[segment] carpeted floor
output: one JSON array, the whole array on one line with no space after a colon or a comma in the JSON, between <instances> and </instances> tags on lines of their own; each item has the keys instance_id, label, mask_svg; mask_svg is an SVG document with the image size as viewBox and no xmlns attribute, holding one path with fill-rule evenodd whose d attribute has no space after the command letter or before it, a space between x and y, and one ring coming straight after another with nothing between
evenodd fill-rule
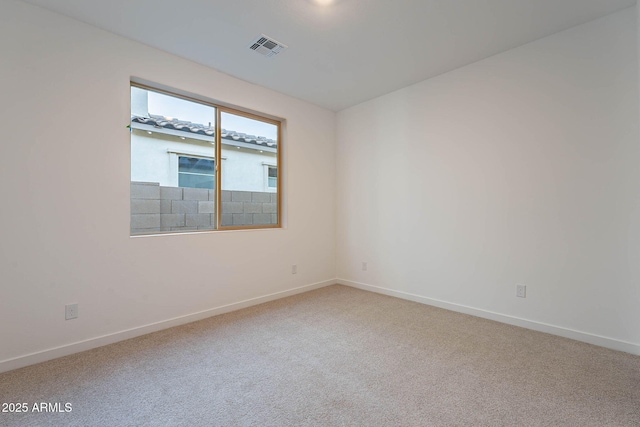
<instances>
[{"instance_id":1,"label":"carpeted floor","mask_svg":"<svg viewBox=\"0 0 640 427\"><path fill-rule=\"evenodd\" d=\"M0 413L1 426L336 426L640 426L640 357L394 298L336 285L122 342L0 375L0 403L28 403L29 414ZM62 410L70 402L71 412L32 412L33 404L52 403L50 409Z\"/></svg>"}]
</instances>

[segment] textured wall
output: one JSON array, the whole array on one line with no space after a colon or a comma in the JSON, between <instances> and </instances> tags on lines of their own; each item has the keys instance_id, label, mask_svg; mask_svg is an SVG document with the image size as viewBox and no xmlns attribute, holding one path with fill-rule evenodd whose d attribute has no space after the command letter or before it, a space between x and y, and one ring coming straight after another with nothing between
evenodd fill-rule
<instances>
[{"instance_id":1,"label":"textured wall","mask_svg":"<svg viewBox=\"0 0 640 427\"><path fill-rule=\"evenodd\" d=\"M131 182L131 234L136 235L163 232L206 230L214 230L216 218L215 207L215 191L206 189L170 187L161 186L157 183ZM222 190L222 225L262 225L277 224L277 193L260 192L234 191Z\"/></svg>"}]
</instances>

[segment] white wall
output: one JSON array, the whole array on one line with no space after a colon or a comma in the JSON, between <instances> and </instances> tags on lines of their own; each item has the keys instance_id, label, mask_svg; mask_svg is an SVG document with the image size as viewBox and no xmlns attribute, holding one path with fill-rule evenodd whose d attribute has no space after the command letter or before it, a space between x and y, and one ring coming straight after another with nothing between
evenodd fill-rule
<instances>
[{"instance_id":1,"label":"white wall","mask_svg":"<svg viewBox=\"0 0 640 427\"><path fill-rule=\"evenodd\" d=\"M146 182L156 182L163 186L169 186L178 187L178 156L182 155L215 158L215 147L212 143L214 137L187 138L182 140L179 136L164 134L149 126L154 132L149 136L143 124L139 129L134 128L131 134L131 181ZM221 153L223 161L223 189L234 191L277 192L275 188L268 188L267 173L265 165L277 166L277 151L272 148L266 148L258 146L254 149L246 147L250 144L245 144L241 147L230 144L224 139Z\"/></svg>"},{"instance_id":2,"label":"white wall","mask_svg":"<svg viewBox=\"0 0 640 427\"><path fill-rule=\"evenodd\" d=\"M275 188L270 189L268 186L268 170L266 165L277 166L277 152L268 152L264 149L262 154L259 149L255 149L224 144L224 139L221 153L222 157L222 190L243 191L270 192L276 192Z\"/></svg>"},{"instance_id":3,"label":"white wall","mask_svg":"<svg viewBox=\"0 0 640 427\"><path fill-rule=\"evenodd\" d=\"M640 159L638 129L638 77L635 12L632 8L540 40L340 112L337 123L337 243L338 277L345 283L539 329L640 354ZM515 297L515 283L527 284L526 299ZM362 261L369 262L367 271L361 270Z\"/></svg>"},{"instance_id":4,"label":"white wall","mask_svg":"<svg viewBox=\"0 0 640 427\"><path fill-rule=\"evenodd\" d=\"M334 172L334 113L225 75L199 65L23 3L0 0L0 123L2 127L2 155L0 159L0 196L3 201L0 218L0 371L154 329L135 329L158 322L221 307L251 299L328 281L335 277ZM129 238L130 145L128 128L130 105L129 83L131 76L286 119L283 142L284 229L222 232ZM79 302L79 319L64 321L64 304ZM291 264L298 264L298 275L291 275Z\"/></svg>"}]
</instances>

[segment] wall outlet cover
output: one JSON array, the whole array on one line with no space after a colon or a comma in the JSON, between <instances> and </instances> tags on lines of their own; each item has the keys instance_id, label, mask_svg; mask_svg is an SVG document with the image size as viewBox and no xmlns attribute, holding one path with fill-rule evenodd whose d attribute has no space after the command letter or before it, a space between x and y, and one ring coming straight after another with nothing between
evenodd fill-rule
<instances>
[{"instance_id":1,"label":"wall outlet cover","mask_svg":"<svg viewBox=\"0 0 640 427\"><path fill-rule=\"evenodd\" d=\"M78 317L78 305L76 302L75 304L71 304L65 305L65 320L67 320L74 319Z\"/></svg>"}]
</instances>

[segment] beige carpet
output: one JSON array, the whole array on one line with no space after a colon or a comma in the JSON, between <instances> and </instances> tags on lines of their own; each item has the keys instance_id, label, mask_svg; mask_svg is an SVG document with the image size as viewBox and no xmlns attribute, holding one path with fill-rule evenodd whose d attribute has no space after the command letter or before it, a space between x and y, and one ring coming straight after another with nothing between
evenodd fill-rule
<instances>
[{"instance_id":1,"label":"beige carpet","mask_svg":"<svg viewBox=\"0 0 640 427\"><path fill-rule=\"evenodd\" d=\"M640 357L520 328L342 286L333 286L182 326L0 375L0 402L26 402L30 407L37 402L72 404L72 412L14 414L0 413L1 426L334 426L640 426Z\"/></svg>"}]
</instances>

